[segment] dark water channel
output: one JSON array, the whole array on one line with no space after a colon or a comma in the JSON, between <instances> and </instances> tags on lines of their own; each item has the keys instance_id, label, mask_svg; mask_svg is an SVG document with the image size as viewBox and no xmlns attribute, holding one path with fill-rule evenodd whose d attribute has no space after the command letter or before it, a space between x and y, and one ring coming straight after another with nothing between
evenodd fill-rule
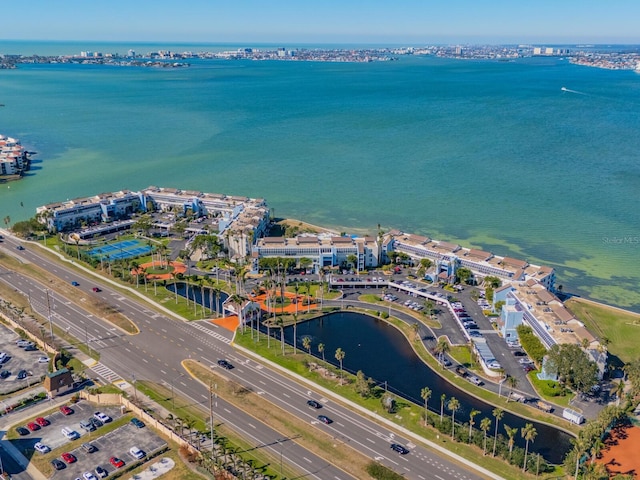
<instances>
[{"instance_id":1,"label":"dark water channel","mask_svg":"<svg viewBox=\"0 0 640 480\"><path fill-rule=\"evenodd\" d=\"M421 389L426 386L433 391L428 405L430 409L440 414L440 396L445 393L447 400L454 396L460 401L461 407L456 414L456 421L468 422L470 410L475 409L481 412L475 419L477 429L484 416L493 421L489 433L493 434L495 427L495 419L492 414L494 407L464 392L441 378L416 355L405 338L398 330L379 319L358 313L341 312L297 324L297 345L302 348L302 337L311 337L311 353L318 356L317 344L324 343L326 360L337 366L338 362L335 358L335 352L339 347L344 351L343 368L353 373L360 370L383 386L386 380L388 390L419 405L425 405L420 396ZM522 418L505 411L497 432L506 437L503 425L519 429L532 422L538 433L528 450L541 454L549 463L560 464L570 447L570 435L558 429L532 421L526 421ZM293 327L286 327L284 340L292 345L293 337ZM519 431L516 436L516 444L524 448L524 442ZM450 411L445 407L445 415L450 415ZM278 336L279 332L271 332Z\"/></svg>"}]
</instances>

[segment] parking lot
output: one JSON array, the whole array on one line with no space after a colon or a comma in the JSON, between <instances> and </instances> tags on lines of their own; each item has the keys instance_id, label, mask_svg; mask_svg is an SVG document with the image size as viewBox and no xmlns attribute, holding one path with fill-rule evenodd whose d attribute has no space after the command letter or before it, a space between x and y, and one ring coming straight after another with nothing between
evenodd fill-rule
<instances>
[{"instance_id":1,"label":"parking lot","mask_svg":"<svg viewBox=\"0 0 640 480\"><path fill-rule=\"evenodd\" d=\"M34 346L21 348L15 343L21 338L4 325L0 325L0 357L2 359L0 363L0 394L5 394L16 391L22 388L28 387L40 382L40 378L48 372L48 359L39 361L45 354ZM20 371L26 372L25 378L18 378ZM7 356L2 356L3 352Z\"/></svg>"},{"instance_id":2,"label":"parking lot","mask_svg":"<svg viewBox=\"0 0 640 480\"><path fill-rule=\"evenodd\" d=\"M58 410L44 417L51 423L14 441L19 450L31 452L29 456L44 457L46 464L51 469L50 461L54 459L62 460L62 453L71 453L77 460L72 463L63 462L66 468L54 472L50 479L69 479L79 477L85 472L95 472L96 467L101 466L110 476L117 468L110 463L110 457L117 457L123 461L126 467L137 461L128 451L135 446L147 454L152 453L165 446L166 442L147 427L137 428L123 417L119 406L96 406L83 401L69 405L73 410L73 414L65 415ZM97 410L113 418L111 421L91 432L84 429L79 425L93 417ZM63 427L77 432L81 437L76 440L69 440L61 432ZM44 454L32 451L37 441L51 448L51 452ZM124 422L122 426L103 434L113 422L119 423ZM81 445L90 443L94 448L94 452L89 452Z\"/></svg>"}]
</instances>

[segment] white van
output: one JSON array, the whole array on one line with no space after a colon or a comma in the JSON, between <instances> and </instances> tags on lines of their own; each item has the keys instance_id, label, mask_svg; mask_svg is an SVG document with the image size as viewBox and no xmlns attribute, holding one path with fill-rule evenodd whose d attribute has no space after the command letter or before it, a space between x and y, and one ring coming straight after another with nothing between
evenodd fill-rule
<instances>
[{"instance_id":1,"label":"white van","mask_svg":"<svg viewBox=\"0 0 640 480\"><path fill-rule=\"evenodd\" d=\"M65 427L61 429L61 433L68 439L70 440L74 440L80 437L80 435L74 430L67 427Z\"/></svg>"}]
</instances>

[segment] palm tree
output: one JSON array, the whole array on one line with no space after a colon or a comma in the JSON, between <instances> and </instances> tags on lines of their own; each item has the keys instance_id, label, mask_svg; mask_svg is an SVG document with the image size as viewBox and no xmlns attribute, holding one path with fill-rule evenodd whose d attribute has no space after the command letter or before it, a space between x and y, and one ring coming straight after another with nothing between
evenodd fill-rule
<instances>
[{"instance_id":1,"label":"palm tree","mask_svg":"<svg viewBox=\"0 0 640 480\"><path fill-rule=\"evenodd\" d=\"M624 394L625 384L623 379L621 379L617 384L615 389L616 399L616 406L619 406L623 395Z\"/></svg>"},{"instance_id":2,"label":"palm tree","mask_svg":"<svg viewBox=\"0 0 640 480\"><path fill-rule=\"evenodd\" d=\"M586 448L586 440L578 438L578 439L574 440L574 448L576 456L576 467L574 477L576 480L578 477L579 469L580 465L580 461Z\"/></svg>"},{"instance_id":3,"label":"palm tree","mask_svg":"<svg viewBox=\"0 0 640 480\"><path fill-rule=\"evenodd\" d=\"M309 356L310 355L311 343L311 339L309 336L305 336L302 340L303 346L308 352Z\"/></svg>"},{"instance_id":4,"label":"palm tree","mask_svg":"<svg viewBox=\"0 0 640 480\"><path fill-rule=\"evenodd\" d=\"M320 343L317 348L319 353L323 356L322 357L323 362L325 362L325 352L324 354L325 349L325 345L322 343Z\"/></svg>"},{"instance_id":5,"label":"palm tree","mask_svg":"<svg viewBox=\"0 0 640 480\"><path fill-rule=\"evenodd\" d=\"M441 400L441 409L440 420L440 424L442 424L444 411L444 406L446 398L446 395L443 393L440 398Z\"/></svg>"},{"instance_id":6,"label":"palm tree","mask_svg":"<svg viewBox=\"0 0 640 480\"><path fill-rule=\"evenodd\" d=\"M434 347L434 352L438 357L444 370L444 362L442 361L444 356L450 349L450 346L445 336L439 338L435 348Z\"/></svg>"},{"instance_id":7,"label":"palm tree","mask_svg":"<svg viewBox=\"0 0 640 480\"><path fill-rule=\"evenodd\" d=\"M507 383L510 389L509 396L507 399L507 403L508 402L514 389L517 388L519 382L517 378L513 376L509 376L508 378L507 376Z\"/></svg>"},{"instance_id":8,"label":"palm tree","mask_svg":"<svg viewBox=\"0 0 640 480\"><path fill-rule=\"evenodd\" d=\"M533 442L537 434L536 430L531 423L527 423L521 430L521 435L523 439L525 439L526 444L525 445L525 453L523 465L523 472L527 471L526 470L527 462L528 448L529 442Z\"/></svg>"},{"instance_id":9,"label":"palm tree","mask_svg":"<svg viewBox=\"0 0 640 480\"><path fill-rule=\"evenodd\" d=\"M475 424L474 419L475 416L481 413L479 410L472 409L469 414L469 432L468 441L470 444L471 440L472 432L474 424Z\"/></svg>"},{"instance_id":10,"label":"palm tree","mask_svg":"<svg viewBox=\"0 0 640 480\"><path fill-rule=\"evenodd\" d=\"M281 317L277 319L277 323L280 328L281 347L283 356L285 355L285 351L284 330L284 321Z\"/></svg>"},{"instance_id":11,"label":"palm tree","mask_svg":"<svg viewBox=\"0 0 640 480\"><path fill-rule=\"evenodd\" d=\"M428 402L432 394L432 390L427 387L425 387L421 389L421 397L424 401L425 413L425 426L429 425L428 424Z\"/></svg>"},{"instance_id":12,"label":"palm tree","mask_svg":"<svg viewBox=\"0 0 640 480\"><path fill-rule=\"evenodd\" d=\"M452 441L455 437L455 415L456 411L460 408L460 402L454 397L453 397L449 400L448 405L448 409L451 410L452 414L452 437L451 435Z\"/></svg>"},{"instance_id":13,"label":"palm tree","mask_svg":"<svg viewBox=\"0 0 640 480\"><path fill-rule=\"evenodd\" d=\"M338 348L335 353L335 358L339 361L340 367L340 380L342 381L343 361L343 360L345 356L345 352L340 348Z\"/></svg>"},{"instance_id":14,"label":"palm tree","mask_svg":"<svg viewBox=\"0 0 640 480\"><path fill-rule=\"evenodd\" d=\"M605 446L601 438L597 437L592 445L590 450L591 458L591 464L593 464L596 458L597 458L604 447Z\"/></svg>"},{"instance_id":15,"label":"palm tree","mask_svg":"<svg viewBox=\"0 0 640 480\"><path fill-rule=\"evenodd\" d=\"M511 456L515 441L515 436L518 430L517 428L512 428L507 425L504 425L504 428L508 437L509 455L509 459L511 459Z\"/></svg>"},{"instance_id":16,"label":"palm tree","mask_svg":"<svg viewBox=\"0 0 640 480\"><path fill-rule=\"evenodd\" d=\"M293 318L294 318L293 327L293 338L294 354L298 353L297 352L297 315L294 315Z\"/></svg>"},{"instance_id":17,"label":"palm tree","mask_svg":"<svg viewBox=\"0 0 640 480\"><path fill-rule=\"evenodd\" d=\"M139 276L140 272L138 271L139 265L139 263L134 260L132 260L129 265L130 269L133 271L136 278L136 288L139 288Z\"/></svg>"},{"instance_id":18,"label":"palm tree","mask_svg":"<svg viewBox=\"0 0 640 480\"><path fill-rule=\"evenodd\" d=\"M418 322L416 322L411 324L411 328L414 334L414 338L416 341L419 337L419 334L420 326Z\"/></svg>"},{"instance_id":19,"label":"palm tree","mask_svg":"<svg viewBox=\"0 0 640 480\"><path fill-rule=\"evenodd\" d=\"M491 425L491 421L488 417L484 417L480 423L480 428L483 432L484 434L483 449L483 455L486 455L486 451L487 433Z\"/></svg>"},{"instance_id":20,"label":"palm tree","mask_svg":"<svg viewBox=\"0 0 640 480\"><path fill-rule=\"evenodd\" d=\"M496 448L497 444L497 434L499 422L503 417L504 416L504 412L503 410L499 408L495 408L492 413L496 420L494 436L494 441L492 457L493 456L495 457Z\"/></svg>"}]
</instances>

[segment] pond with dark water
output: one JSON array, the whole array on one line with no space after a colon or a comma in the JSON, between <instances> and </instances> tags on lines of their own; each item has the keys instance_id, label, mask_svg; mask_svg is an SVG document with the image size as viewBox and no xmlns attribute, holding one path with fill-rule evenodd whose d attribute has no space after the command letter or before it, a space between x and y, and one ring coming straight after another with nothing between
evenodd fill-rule
<instances>
[{"instance_id":1,"label":"pond with dark water","mask_svg":"<svg viewBox=\"0 0 640 480\"><path fill-rule=\"evenodd\" d=\"M416 355L407 340L399 330L378 318L351 312L341 312L327 315L297 324L297 345L301 348L303 337L311 337L311 353L317 356L317 345L324 343L325 360L339 367L339 363L335 358L335 351L340 347L344 352L343 369L352 373L362 370L366 376L374 379L379 385L384 386L385 382L389 391L419 405L425 405L420 395L423 387L431 388L432 394L429 403L430 410L440 413L440 396L445 393L447 400L455 396L460 402L461 407L456 413L456 420L468 421L470 410L475 409L481 412L476 418L476 429L482 418L487 417L492 421L491 433L495 427L495 419L492 414L494 406L486 403L452 385L437 374ZM541 454L548 462L556 464L562 463L564 456L571 447L569 434L559 429L520 417L505 411L498 432L504 434L504 425L519 429L531 422L537 431L537 435L528 450ZM293 326L284 330L285 342L293 344ZM515 443L524 448L524 441L518 432ZM280 333L275 329L274 337Z\"/></svg>"}]
</instances>

